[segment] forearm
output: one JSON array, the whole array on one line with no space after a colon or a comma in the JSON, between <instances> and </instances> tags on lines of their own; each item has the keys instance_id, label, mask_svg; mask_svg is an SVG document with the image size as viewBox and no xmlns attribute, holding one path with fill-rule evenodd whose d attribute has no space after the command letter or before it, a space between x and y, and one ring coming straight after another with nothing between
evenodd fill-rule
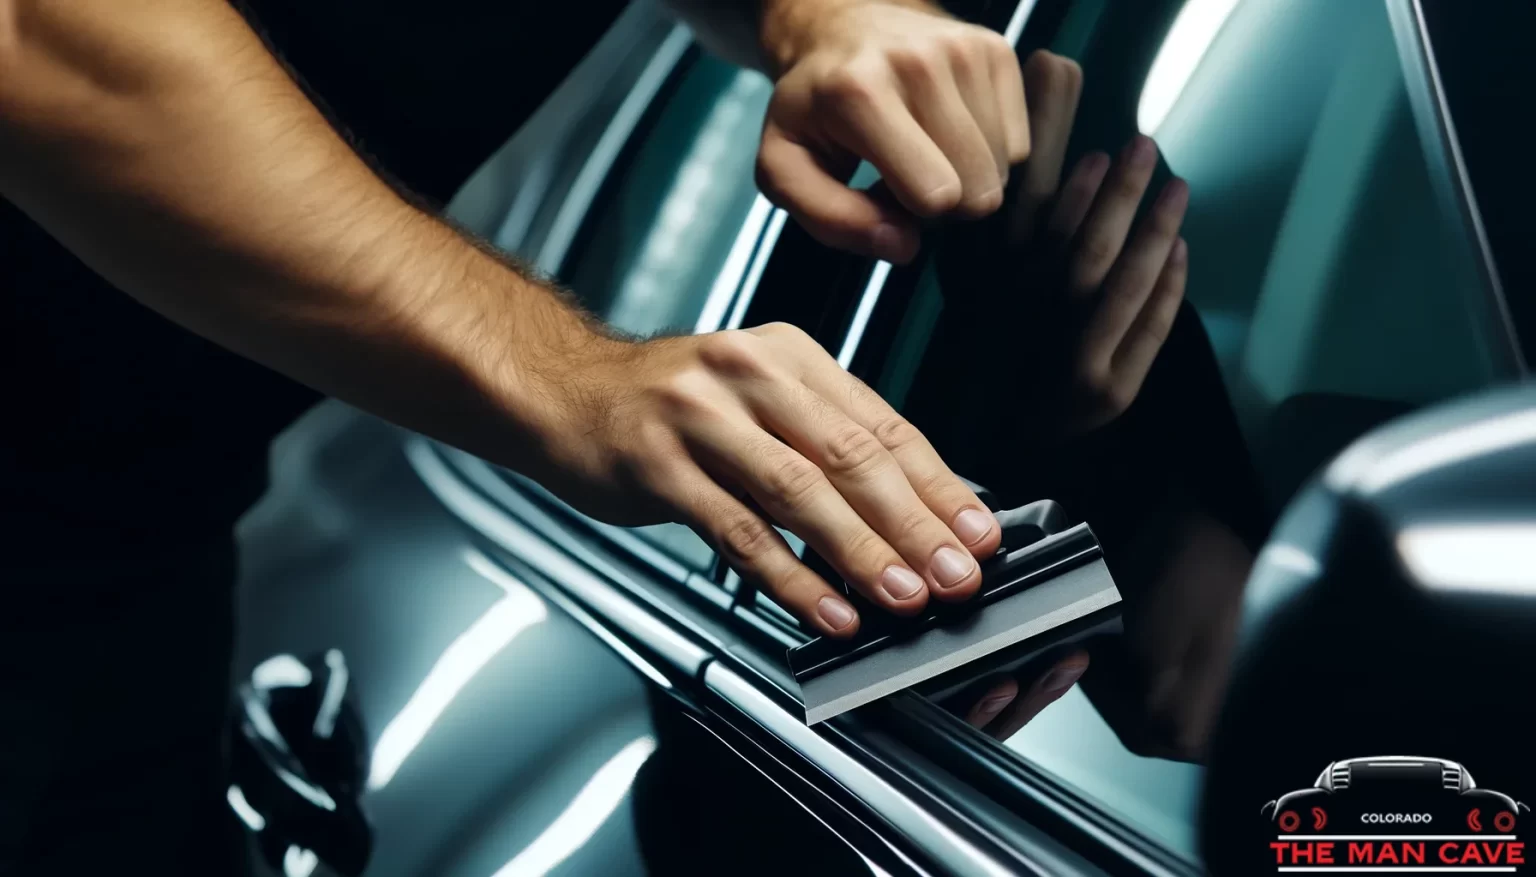
<instances>
[{"instance_id":1,"label":"forearm","mask_svg":"<svg viewBox=\"0 0 1536 877\"><path fill-rule=\"evenodd\" d=\"M776 78L804 48L807 41L826 18L849 6L874 2L901 5L930 10L941 7L937 0L731 0L664 0L689 24L708 49L734 63L760 70Z\"/></svg>"},{"instance_id":2,"label":"forearm","mask_svg":"<svg viewBox=\"0 0 1536 877\"><path fill-rule=\"evenodd\" d=\"M0 190L102 275L145 304L213 341L378 414L510 463L529 451L528 421L539 408L528 399L539 346L586 342L583 321L551 293L476 248L436 219L414 208L376 177L331 128L236 13L223 3L199 0L0 0Z\"/></svg>"}]
</instances>

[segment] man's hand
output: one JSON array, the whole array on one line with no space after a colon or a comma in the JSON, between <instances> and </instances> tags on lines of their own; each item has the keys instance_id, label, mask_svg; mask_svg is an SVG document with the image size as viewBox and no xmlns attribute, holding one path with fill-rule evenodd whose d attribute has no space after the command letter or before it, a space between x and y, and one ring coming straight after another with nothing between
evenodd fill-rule
<instances>
[{"instance_id":1,"label":"man's hand","mask_svg":"<svg viewBox=\"0 0 1536 877\"><path fill-rule=\"evenodd\" d=\"M954 297L989 316L976 327L979 348L1005 352L1019 410L1028 411L1031 432L1052 443L1102 427L1123 413L1135 399L1179 311L1188 271L1188 250L1179 233L1188 202L1188 184L1176 178L1164 185L1140 222L1135 219L1158 163L1157 145L1143 135L1132 138L1113 159L1101 152L1088 153L1063 179L1063 170L1081 88L1082 72L1073 60L1039 50L1025 63L1033 152L1016 172L1016 188L1001 241L956 231L957 252L948 255L945 264L976 279L955 284ZM997 278L1010 278L1008 294L996 292Z\"/></svg>"},{"instance_id":2,"label":"man's hand","mask_svg":"<svg viewBox=\"0 0 1536 877\"><path fill-rule=\"evenodd\" d=\"M755 329L641 343L605 342L556 361L539 381L543 445L554 468L542 478L558 494L592 515L623 525L680 519L716 545L731 566L793 614L829 636L851 636L859 626L852 606L805 566L770 524L775 522L800 536L862 594L893 613L912 614L923 608L930 594L946 601L972 596L981 580L977 559L995 553L1002 537L992 514L944 464L924 438L875 393L841 368L813 339L794 327L780 324Z\"/></svg>"},{"instance_id":3,"label":"man's hand","mask_svg":"<svg viewBox=\"0 0 1536 877\"><path fill-rule=\"evenodd\" d=\"M964 710L964 718L967 723L1000 741L1006 742L1047 707L1064 696L1089 668L1089 652L1077 647L1054 662L1046 671L1031 678L1015 675L1006 675L991 681L978 693L954 705Z\"/></svg>"},{"instance_id":4,"label":"man's hand","mask_svg":"<svg viewBox=\"0 0 1536 877\"><path fill-rule=\"evenodd\" d=\"M921 219L951 215L976 218L999 208L1012 166L1030 155L1030 136L1021 71L1013 47L998 33L954 19L922 0L765 0L760 38L776 88L765 122L757 179L763 192L787 209L822 243L904 263L918 251ZM882 186L874 192L859 192L844 185L862 158L882 172Z\"/></svg>"},{"instance_id":5,"label":"man's hand","mask_svg":"<svg viewBox=\"0 0 1536 877\"><path fill-rule=\"evenodd\" d=\"M0 37L0 194L13 201L118 287L194 332L365 410L541 480L594 516L630 524L681 520L710 537L738 569L798 616L832 636L857 630L853 609L805 567L768 524L770 519L801 536L863 593L894 612L916 612L928 598L963 599L980 584L976 557L995 552L1001 536L993 517L915 430L801 332L785 327L638 343L612 338L553 290L406 202L375 176L335 133L229 4L199 0L21 0L21 31Z\"/></svg>"}]
</instances>

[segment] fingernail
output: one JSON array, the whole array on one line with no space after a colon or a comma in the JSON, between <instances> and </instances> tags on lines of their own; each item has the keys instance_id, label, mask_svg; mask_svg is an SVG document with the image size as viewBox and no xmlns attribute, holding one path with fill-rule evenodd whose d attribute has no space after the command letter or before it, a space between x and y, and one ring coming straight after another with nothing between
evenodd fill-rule
<instances>
[{"instance_id":1,"label":"fingernail","mask_svg":"<svg viewBox=\"0 0 1536 877\"><path fill-rule=\"evenodd\" d=\"M822 618L835 630L843 629L852 623L856 617L852 608L844 602L832 596L825 596L818 602L818 611Z\"/></svg>"},{"instance_id":2,"label":"fingernail","mask_svg":"<svg viewBox=\"0 0 1536 877\"><path fill-rule=\"evenodd\" d=\"M1179 238L1176 243L1172 254L1172 258L1175 263L1182 263L1187 260L1188 252L1188 247L1185 239Z\"/></svg>"},{"instance_id":3,"label":"fingernail","mask_svg":"<svg viewBox=\"0 0 1536 877\"><path fill-rule=\"evenodd\" d=\"M991 514L972 508L967 508L959 513L954 520L952 528L957 537L968 546L972 546L982 541L994 530L995 520Z\"/></svg>"},{"instance_id":4,"label":"fingernail","mask_svg":"<svg viewBox=\"0 0 1536 877\"><path fill-rule=\"evenodd\" d=\"M925 588L925 583L916 573L902 566L894 565L885 568L880 581L881 587L894 599L903 600L913 596Z\"/></svg>"},{"instance_id":5,"label":"fingernail","mask_svg":"<svg viewBox=\"0 0 1536 877\"><path fill-rule=\"evenodd\" d=\"M971 575L976 566L976 561L971 555L949 546L943 546L934 553L931 566L931 571L936 582L942 588L949 588L958 585Z\"/></svg>"},{"instance_id":6,"label":"fingernail","mask_svg":"<svg viewBox=\"0 0 1536 877\"><path fill-rule=\"evenodd\" d=\"M1086 668L1081 666L1065 667L1055 669L1044 678L1041 683L1041 690L1046 693L1056 693L1070 688L1083 674Z\"/></svg>"}]
</instances>

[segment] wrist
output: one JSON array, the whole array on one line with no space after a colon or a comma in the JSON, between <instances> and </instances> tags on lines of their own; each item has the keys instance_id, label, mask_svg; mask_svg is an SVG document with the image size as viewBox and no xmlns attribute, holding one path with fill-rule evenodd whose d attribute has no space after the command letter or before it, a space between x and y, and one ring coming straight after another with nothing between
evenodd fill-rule
<instances>
[{"instance_id":1,"label":"wrist","mask_svg":"<svg viewBox=\"0 0 1536 877\"><path fill-rule=\"evenodd\" d=\"M776 80L816 48L819 43L835 33L835 23L846 14L872 7L891 6L948 16L935 0L761 0L761 15L759 31L760 51L768 66L767 73Z\"/></svg>"},{"instance_id":2,"label":"wrist","mask_svg":"<svg viewBox=\"0 0 1536 877\"><path fill-rule=\"evenodd\" d=\"M604 406L594 374L631 345L610 335L601 324L525 267L504 256L476 246L435 217L421 215L415 235L414 259L399 261L387 284L391 330L411 353L417 395L428 413L426 421L400 423L541 481L553 469L567 469L579 464L581 434L592 427L583 423Z\"/></svg>"}]
</instances>

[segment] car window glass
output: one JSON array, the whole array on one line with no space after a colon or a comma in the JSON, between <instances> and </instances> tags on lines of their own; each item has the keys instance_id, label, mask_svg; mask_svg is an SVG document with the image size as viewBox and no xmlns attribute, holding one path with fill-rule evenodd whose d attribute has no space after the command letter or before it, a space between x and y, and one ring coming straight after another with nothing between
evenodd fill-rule
<instances>
[{"instance_id":1,"label":"car window glass","mask_svg":"<svg viewBox=\"0 0 1536 877\"><path fill-rule=\"evenodd\" d=\"M745 71L706 55L697 55L671 93L665 93L653 123L641 129L631 151L608 184L559 274L587 307L615 327L637 335L693 331L716 278L757 195L753 170L762 121L772 84L758 72ZM694 568L709 569L715 555L711 547L681 524L638 528L636 532Z\"/></svg>"},{"instance_id":2,"label":"car window glass","mask_svg":"<svg viewBox=\"0 0 1536 877\"><path fill-rule=\"evenodd\" d=\"M1363 432L1412 409L1513 376L1475 257L1456 214L1442 205L1445 170L1425 160L1385 5L1317 0L1199 0L1118 4L1081 0L1066 13L1055 49L1081 60L1085 83L1066 168L1091 149L1114 153L1139 127L1158 141L1165 163L1150 192L1172 173L1189 181L1191 202L1183 225L1190 265L1184 305L1134 402L1114 421L1062 439L1036 402L1052 372L1032 356L1039 340L1066 329L1028 323L1019 301L1052 294L1049 286L1020 287L1020 271L994 270L980 281L950 242L984 238L984 230L950 230L940 254L889 307L901 307L881 355L868 358L863 376L924 431L955 469L1015 505L1048 496L1094 527L1125 601L1120 632L1089 640L1089 669L1078 686L1033 716L1004 715L983 727L1016 753L1141 832L1191 859L1201 751L1222 691L1242 584L1272 522L1310 474ZM1022 702L1043 690L1050 653L1011 668ZM998 678L989 674L961 692L932 692L958 713Z\"/></svg>"},{"instance_id":3,"label":"car window glass","mask_svg":"<svg viewBox=\"0 0 1536 877\"><path fill-rule=\"evenodd\" d=\"M762 121L772 84L759 73L739 69L707 55L698 55L665 101L652 125L642 130L631 156L615 176L559 274L589 308L616 327L639 335L692 330L757 194L753 171Z\"/></svg>"}]
</instances>

